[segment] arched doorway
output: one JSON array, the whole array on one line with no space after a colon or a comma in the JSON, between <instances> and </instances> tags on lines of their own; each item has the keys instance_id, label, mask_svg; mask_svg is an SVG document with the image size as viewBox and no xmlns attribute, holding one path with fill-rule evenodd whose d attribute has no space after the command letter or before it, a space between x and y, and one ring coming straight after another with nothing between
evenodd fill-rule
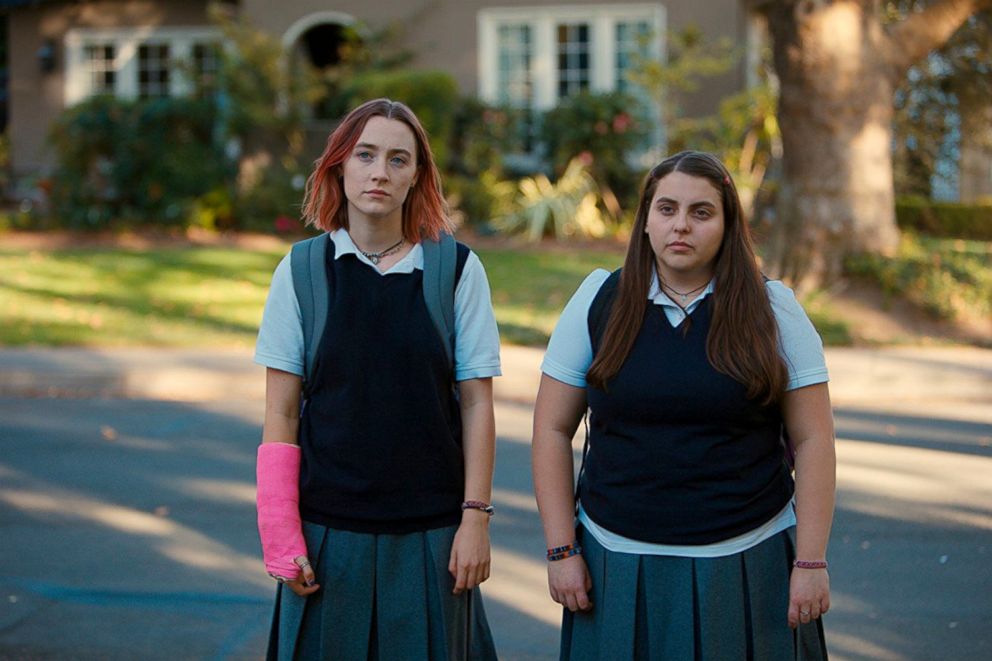
<instances>
[{"instance_id":1,"label":"arched doorway","mask_svg":"<svg viewBox=\"0 0 992 661\"><path fill-rule=\"evenodd\" d=\"M349 32L356 24L356 17L336 11L322 11L306 15L293 23L283 36L282 43L290 67L295 68L306 64L325 71L341 62L341 46L347 41L354 38ZM333 99L328 99L306 108L307 118L304 150L310 156L316 157L323 150L327 137L342 112Z\"/></svg>"}]
</instances>

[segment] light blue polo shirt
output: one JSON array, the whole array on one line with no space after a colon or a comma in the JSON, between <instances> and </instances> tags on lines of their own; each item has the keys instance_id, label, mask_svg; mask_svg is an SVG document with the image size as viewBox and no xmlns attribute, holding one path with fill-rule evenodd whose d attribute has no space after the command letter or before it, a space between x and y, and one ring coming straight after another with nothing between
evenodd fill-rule
<instances>
[{"instance_id":1,"label":"light blue polo shirt","mask_svg":"<svg viewBox=\"0 0 992 661\"><path fill-rule=\"evenodd\" d=\"M470 251L455 291L454 314L456 339L455 346L455 381L497 376L501 374L499 354L499 335L492 307L490 290L483 265L475 253ZM280 261L274 272L257 339L254 357L255 363L302 376L304 363L304 344L301 313L293 285L289 254ZM346 230L340 229L330 233L330 239L334 242L336 259L347 254L354 254L360 262L379 273L378 269L357 249ZM416 269L423 270L423 249L418 243L398 262L381 274L410 273Z\"/></svg>"},{"instance_id":2,"label":"light blue polo shirt","mask_svg":"<svg viewBox=\"0 0 992 661\"><path fill-rule=\"evenodd\" d=\"M566 384L581 388L588 386L585 377L594 357L588 327L588 313L593 300L610 273L598 268L585 279L563 310L549 343L541 368L543 373ZM766 287L779 331L779 351L788 369L787 391L829 381L821 339L792 291L779 281L767 281ZM796 524L794 503L790 502L772 519L753 530L733 538L706 545L669 545L648 543L618 535L600 526L590 519L580 504L578 519L603 547L611 551L647 555L666 555L688 557L721 557L741 552ZM713 280L683 311L661 288L655 272L647 298L662 307L669 322L676 328L715 289Z\"/></svg>"}]
</instances>

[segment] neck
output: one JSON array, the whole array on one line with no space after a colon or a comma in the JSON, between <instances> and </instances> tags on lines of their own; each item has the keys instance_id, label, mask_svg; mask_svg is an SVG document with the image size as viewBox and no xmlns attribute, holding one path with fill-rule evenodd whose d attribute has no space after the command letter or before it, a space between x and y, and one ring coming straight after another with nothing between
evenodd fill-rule
<instances>
[{"instance_id":1,"label":"neck","mask_svg":"<svg viewBox=\"0 0 992 661\"><path fill-rule=\"evenodd\" d=\"M711 269L702 270L690 272L675 272L664 269L659 264L656 268L658 277L663 288L681 293L692 292L695 297L713 278L713 273Z\"/></svg>"},{"instance_id":2,"label":"neck","mask_svg":"<svg viewBox=\"0 0 992 661\"><path fill-rule=\"evenodd\" d=\"M401 218L393 219L384 218L377 222L372 222L360 217L356 218L355 215L349 214L349 227L348 232L355 244L362 250L368 252L377 252L393 245L403 237Z\"/></svg>"}]
</instances>

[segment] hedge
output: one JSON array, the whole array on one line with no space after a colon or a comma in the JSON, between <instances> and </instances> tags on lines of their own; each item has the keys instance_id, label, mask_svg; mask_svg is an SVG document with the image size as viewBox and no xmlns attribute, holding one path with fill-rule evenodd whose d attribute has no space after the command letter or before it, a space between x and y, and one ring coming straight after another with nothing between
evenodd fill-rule
<instances>
[{"instance_id":1,"label":"hedge","mask_svg":"<svg viewBox=\"0 0 992 661\"><path fill-rule=\"evenodd\" d=\"M897 222L900 228L914 230L923 235L946 238L953 238L992 241L992 203L976 204L967 204L947 202L936 202L924 199L912 198L902 198L897 201L896 208Z\"/></svg>"},{"instance_id":2,"label":"hedge","mask_svg":"<svg viewBox=\"0 0 992 661\"><path fill-rule=\"evenodd\" d=\"M343 90L344 97L348 99L349 110L363 102L377 98L384 97L403 102L413 110L428 134L435 161L441 170L446 169L448 157L447 149L458 103L458 89L456 81L447 73L436 71L403 70L377 71L356 75Z\"/></svg>"}]
</instances>

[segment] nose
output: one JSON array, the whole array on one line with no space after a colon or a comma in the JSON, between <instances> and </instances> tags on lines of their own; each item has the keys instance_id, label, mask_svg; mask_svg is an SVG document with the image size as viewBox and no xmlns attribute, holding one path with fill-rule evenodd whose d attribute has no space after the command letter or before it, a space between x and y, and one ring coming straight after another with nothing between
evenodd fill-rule
<instances>
[{"instance_id":1,"label":"nose","mask_svg":"<svg viewBox=\"0 0 992 661\"><path fill-rule=\"evenodd\" d=\"M372 166L371 173L372 180L377 182L387 180L388 178L388 171L385 159L376 159Z\"/></svg>"},{"instance_id":2,"label":"nose","mask_svg":"<svg viewBox=\"0 0 992 661\"><path fill-rule=\"evenodd\" d=\"M673 225L674 232L685 233L690 230L690 225L687 216L687 212L680 210L676 215Z\"/></svg>"}]
</instances>

